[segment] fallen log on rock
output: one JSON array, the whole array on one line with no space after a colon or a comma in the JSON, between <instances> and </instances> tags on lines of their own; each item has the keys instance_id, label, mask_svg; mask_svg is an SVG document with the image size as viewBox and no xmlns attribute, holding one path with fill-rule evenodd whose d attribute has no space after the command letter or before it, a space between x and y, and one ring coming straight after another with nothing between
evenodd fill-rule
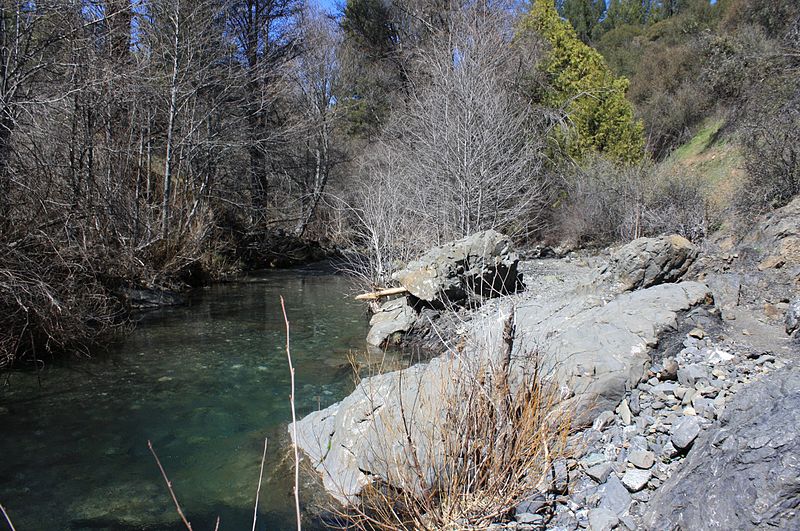
<instances>
[{"instance_id":1,"label":"fallen log on rock","mask_svg":"<svg viewBox=\"0 0 800 531\"><path fill-rule=\"evenodd\" d=\"M407 293L409 290L404 287L396 287L394 288L389 288L372 292L361 294L355 297L356 300L376 300L382 297Z\"/></svg>"}]
</instances>

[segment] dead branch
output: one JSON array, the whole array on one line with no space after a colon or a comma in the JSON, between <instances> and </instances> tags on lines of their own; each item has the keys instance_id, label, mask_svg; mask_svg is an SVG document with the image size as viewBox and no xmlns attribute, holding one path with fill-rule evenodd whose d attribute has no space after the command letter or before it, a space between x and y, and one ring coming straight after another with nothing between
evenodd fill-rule
<instances>
[{"instance_id":1,"label":"dead branch","mask_svg":"<svg viewBox=\"0 0 800 531\"><path fill-rule=\"evenodd\" d=\"M286 331L286 351L289 367L291 387L290 402L292 417L293 445L295 466L294 491L297 527L298 531L301 531L301 519L299 495L299 451L297 443L297 425L295 405L295 372L292 362L290 346L290 325L287 314L283 297L281 295L280 299Z\"/></svg>"},{"instance_id":2,"label":"dead branch","mask_svg":"<svg viewBox=\"0 0 800 531\"><path fill-rule=\"evenodd\" d=\"M180 505L173 489L171 481L169 480L165 471L158 457L150 440L147 441L148 447L154 458L157 464L175 505L177 512L186 528L190 531L192 531L192 526L185 516Z\"/></svg>"},{"instance_id":3,"label":"dead branch","mask_svg":"<svg viewBox=\"0 0 800 531\"><path fill-rule=\"evenodd\" d=\"M404 287L397 287L393 288L389 288L375 291L358 295L354 298L357 300L376 300L380 298L395 295L407 293L408 289Z\"/></svg>"}]
</instances>

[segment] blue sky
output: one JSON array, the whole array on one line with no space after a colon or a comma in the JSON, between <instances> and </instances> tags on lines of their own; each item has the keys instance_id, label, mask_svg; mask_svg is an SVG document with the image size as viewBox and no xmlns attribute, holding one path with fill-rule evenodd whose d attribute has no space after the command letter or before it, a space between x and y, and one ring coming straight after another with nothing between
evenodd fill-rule
<instances>
[{"instance_id":1,"label":"blue sky","mask_svg":"<svg viewBox=\"0 0 800 531\"><path fill-rule=\"evenodd\" d=\"M311 0L309 1L314 2L318 5L325 11L331 13L336 13L340 11L343 7L345 3L345 0Z\"/></svg>"}]
</instances>

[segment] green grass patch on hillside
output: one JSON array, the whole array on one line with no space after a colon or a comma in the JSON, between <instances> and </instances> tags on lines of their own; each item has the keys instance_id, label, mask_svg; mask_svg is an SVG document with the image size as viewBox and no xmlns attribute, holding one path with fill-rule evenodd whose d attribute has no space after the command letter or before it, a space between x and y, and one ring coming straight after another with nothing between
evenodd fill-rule
<instances>
[{"instance_id":1,"label":"green grass patch on hillside","mask_svg":"<svg viewBox=\"0 0 800 531\"><path fill-rule=\"evenodd\" d=\"M687 178L699 180L703 185L710 209L719 213L726 211L732 204L745 176L743 159L738 145L730 136L720 133L724 124L723 119L711 119L704 124L691 140L673 152L664 163L664 168L667 172Z\"/></svg>"}]
</instances>

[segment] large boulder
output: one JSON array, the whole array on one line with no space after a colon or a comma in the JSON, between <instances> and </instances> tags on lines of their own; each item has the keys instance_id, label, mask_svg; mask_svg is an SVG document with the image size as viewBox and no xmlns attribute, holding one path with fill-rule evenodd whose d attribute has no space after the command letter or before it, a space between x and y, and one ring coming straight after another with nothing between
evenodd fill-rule
<instances>
[{"instance_id":1,"label":"large boulder","mask_svg":"<svg viewBox=\"0 0 800 531\"><path fill-rule=\"evenodd\" d=\"M448 303L462 301L474 293L484 298L514 292L520 283L517 270L519 258L513 251L509 238L493 230L487 230L430 250L417 260L411 262L403 269L395 273L393 277L414 296L424 301Z\"/></svg>"},{"instance_id":2,"label":"large boulder","mask_svg":"<svg viewBox=\"0 0 800 531\"><path fill-rule=\"evenodd\" d=\"M379 347L383 345L395 334L407 332L414 324L418 317L416 312L410 305L406 297L402 297L384 303L379 306L378 310L372 317L370 321L371 328L367 336L367 342L371 345Z\"/></svg>"},{"instance_id":3,"label":"large boulder","mask_svg":"<svg viewBox=\"0 0 800 531\"><path fill-rule=\"evenodd\" d=\"M800 369L794 368L786 372L775 372L736 395L721 417L719 425L702 433L695 443L682 467L656 493L649 504L650 508L645 517L646 528L652 530L800 529Z\"/></svg>"},{"instance_id":4,"label":"large boulder","mask_svg":"<svg viewBox=\"0 0 800 531\"><path fill-rule=\"evenodd\" d=\"M622 284L624 288L629 290L650 287L658 284L678 281L685 275L698 255L698 248L686 239L678 235L673 235L654 238L639 238L627 244L614 253L605 272Z\"/></svg>"}]
</instances>

